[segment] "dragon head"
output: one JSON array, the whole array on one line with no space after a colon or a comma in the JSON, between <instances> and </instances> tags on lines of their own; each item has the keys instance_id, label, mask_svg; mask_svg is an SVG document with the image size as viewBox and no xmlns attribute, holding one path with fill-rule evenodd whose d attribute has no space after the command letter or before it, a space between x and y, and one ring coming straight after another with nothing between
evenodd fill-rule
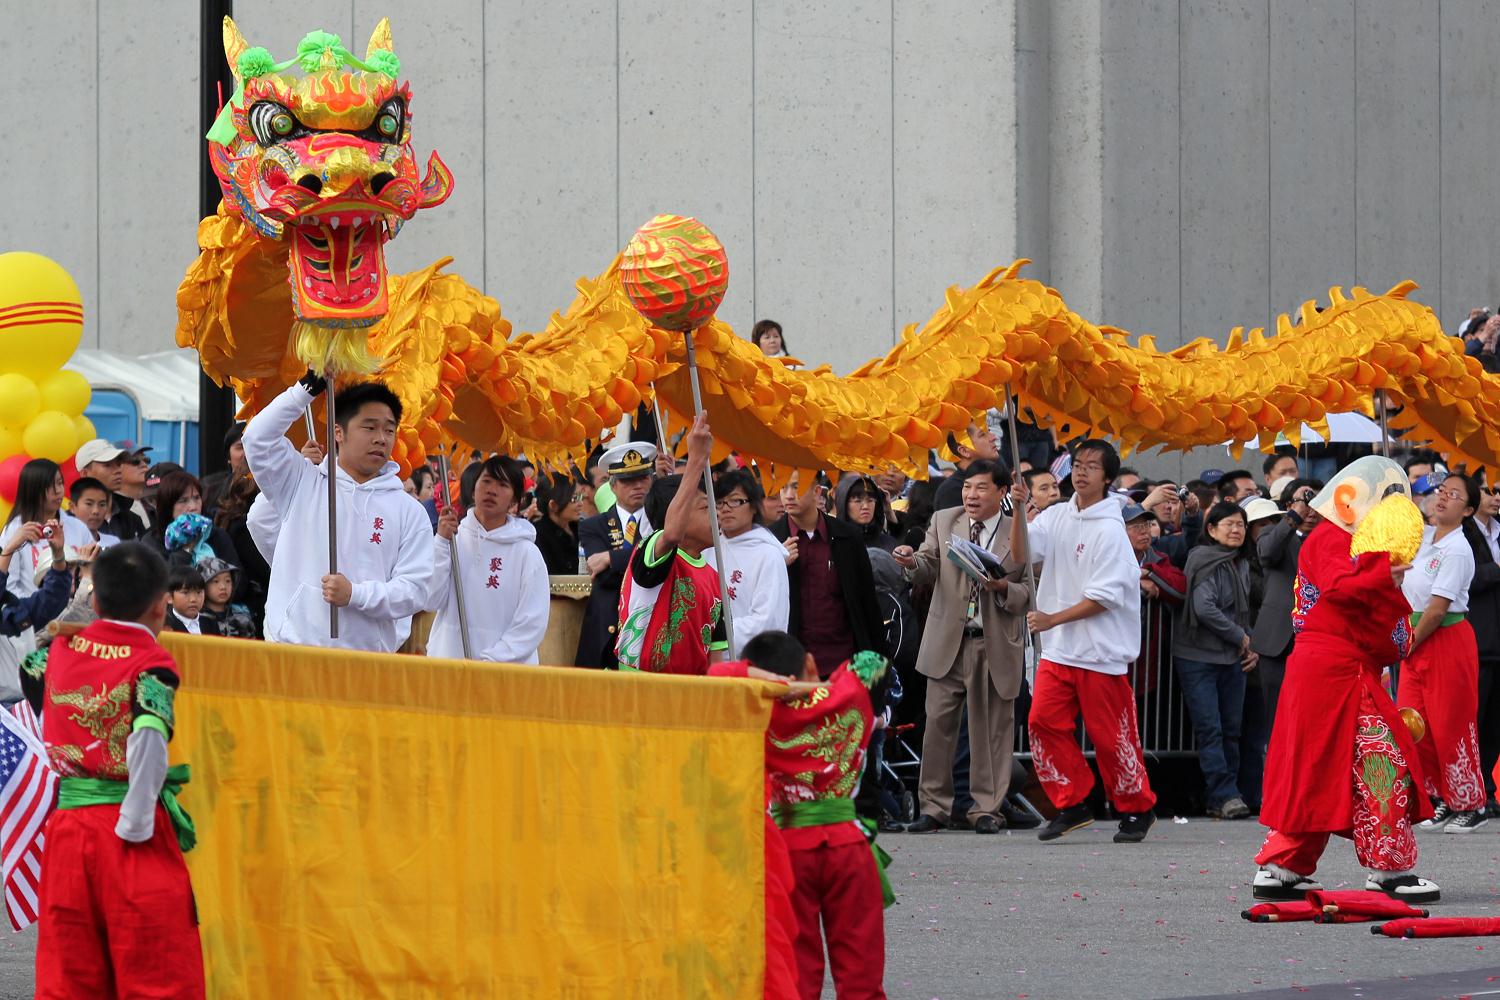
<instances>
[{"instance_id":1,"label":"dragon head","mask_svg":"<svg viewBox=\"0 0 1500 1000\"><path fill-rule=\"evenodd\" d=\"M302 39L295 58L277 64L265 49L249 46L230 17L224 18L224 48L237 82L235 93L208 134L210 160L224 193L227 211L244 219L268 239L286 241L293 311L299 321L299 356L318 367L302 348L307 330L366 327L379 321L388 310L384 245L418 210L441 204L452 192L452 175L435 152L429 158L425 176L420 176L410 142L410 86L397 80L400 63L394 52L388 19L379 21L363 60L355 58L334 34L315 30Z\"/></svg>"}]
</instances>

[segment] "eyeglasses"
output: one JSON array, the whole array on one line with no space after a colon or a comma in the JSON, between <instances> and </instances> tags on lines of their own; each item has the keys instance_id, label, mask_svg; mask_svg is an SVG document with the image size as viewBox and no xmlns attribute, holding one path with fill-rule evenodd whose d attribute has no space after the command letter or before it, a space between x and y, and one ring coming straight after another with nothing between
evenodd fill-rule
<instances>
[{"instance_id":1,"label":"eyeglasses","mask_svg":"<svg viewBox=\"0 0 1500 1000\"><path fill-rule=\"evenodd\" d=\"M1454 491L1444 491L1440 490L1433 494L1437 497L1442 497L1454 501L1465 503L1467 502L1467 497L1465 493Z\"/></svg>"},{"instance_id":2,"label":"eyeglasses","mask_svg":"<svg viewBox=\"0 0 1500 1000\"><path fill-rule=\"evenodd\" d=\"M1103 468L1102 464L1096 463L1074 463L1072 467L1075 471L1094 472L1102 472Z\"/></svg>"},{"instance_id":3,"label":"eyeglasses","mask_svg":"<svg viewBox=\"0 0 1500 1000\"><path fill-rule=\"evenodd\" d=\"M718 499L715 505L719 508L727 508L732 510L736 510L750 504L749 500L745 498L733 498L729 499Z\"/></svg>"}]
</instances>

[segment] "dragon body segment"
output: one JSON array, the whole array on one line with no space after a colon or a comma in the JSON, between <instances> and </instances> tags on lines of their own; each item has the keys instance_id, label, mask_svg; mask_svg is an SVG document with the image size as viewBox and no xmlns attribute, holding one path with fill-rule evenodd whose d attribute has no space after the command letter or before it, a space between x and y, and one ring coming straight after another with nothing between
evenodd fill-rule
<instances>
[{"instance_id":1,"label":"dragon body segment","mask_svg":"<svg viewBox=\"0 0 1500 1000\"><path fill-rule=\"evenodd\" d=\"M393 458L409 469L441 445L521 453L548 465L577 460L644 400L660 395L671 421L682 425L693 411L680 336L648 326L623 292L617 258L600 276L578 281L578 297L540 333L515 336L498 303L444 270L446 259L408 275L387 275L382 248L416 212L442 203L454 180L435 153L421 174L411 147L410 85L399 80L389 22L380 21L361 60L331 34L313 31L285 63L250 45L226 18L225 49L239 85L207 139L225 197L218 214L199 223L200 254L178 290L177 344L198 349L206 373L237 391L249 415L310 367L357 375L379 369L406 409ZM1170 353L1073 313L1055 290L1019 276L1020 260L966 289L950 288L941 307L920 330L909 326L894 349L846 376L771 360L717 319L693 332L705 397L721 455L732 448L768 469L772 486L797 469L877 471L892 466L925 476L927 453L952 432L961 439L974 414L1004 403L1007 388L1059 435L1106 434L1134 447L1188 447L1299 435L1304 421L1317 428L1329 412L1372 411L1372 392L1383 389L1402 408L1391 424L1473 466L1500 466L1500 381L1484 373L1402 284L1383 295L1332 289L1326 310L1304 305L1297 323L1280 316L1276 337L1235 329L1223 349L1205 337Z\"/></svg>"}]
</instances>

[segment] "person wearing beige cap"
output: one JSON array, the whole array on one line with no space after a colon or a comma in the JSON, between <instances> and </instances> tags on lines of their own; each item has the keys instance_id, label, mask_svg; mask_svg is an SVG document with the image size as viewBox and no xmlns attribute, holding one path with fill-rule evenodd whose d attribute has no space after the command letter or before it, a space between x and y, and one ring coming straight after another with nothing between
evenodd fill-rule
<instances>
[{"instance_id":1,"label":"person wearing beige cap","mask_svg":"<svg viewBox=\"0 0 1500 1000\"><path fill-rule=\"evenodd\" d=\"M113 510L103 529L122 540L138 539L145 531L144 522L130 509L132 501L123 494L126 465L134 457L102 437L87 442L79 448L75 456L75 465L81 477L96 479L110 491Z\"/></svg>"}]
</instances>

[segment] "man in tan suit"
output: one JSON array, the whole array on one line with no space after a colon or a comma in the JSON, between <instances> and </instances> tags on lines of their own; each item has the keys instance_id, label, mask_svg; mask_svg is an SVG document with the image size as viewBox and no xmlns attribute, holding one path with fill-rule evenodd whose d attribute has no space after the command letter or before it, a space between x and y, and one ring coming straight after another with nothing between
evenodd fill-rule
<instances>
[{"instance_id":1,"label":"man in tan suit","mask_svg":"<svg viewBox=\"0 0 1500 1000\"><path fill-rule=\"evenodd\" d=\"M927 679L926 722L919 787L920 817L907 832L936 832L952 822L954 756L962 715L967 704L971 755L971 794L975 803L967 817L976 833L998 833L1004 826L1000 808L1009 786L1014 736L1014 703L1023 680L1023 632L1030 593L1023 579L1024 563L1010 558L1009 521L1000 508L1009 487L1009 472L1001 462L985 460L973 463L962 490L963 506L935 513L920 551L901 545L892 553L916 586L932 584L933 594L916 666ZM949 539L955 535L972 541L1001 558L1004 576L981 584L974 581L948 558Z\"/></svg>"}]
</instances>

